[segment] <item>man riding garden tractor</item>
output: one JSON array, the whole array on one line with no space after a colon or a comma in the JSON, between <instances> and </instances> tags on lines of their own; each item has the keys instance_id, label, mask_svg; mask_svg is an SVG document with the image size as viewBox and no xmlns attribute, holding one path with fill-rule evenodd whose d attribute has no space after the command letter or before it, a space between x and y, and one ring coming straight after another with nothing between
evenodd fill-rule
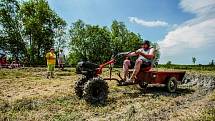
<instances>
[{"instance_id":1,"label":"man riding garden tractor","mask_svg":"<svg viewBox=\"0 0 215 121\"><path fill-rule=\"evenodd\" d=\"M120 53L114 56L113 56L111 60L103 64L99 65L86 61L79 62L77 65L76 72L78 74L82 74L82 78L77 81L75 85L75 91L76 95L80 98L84 98L86 102L93 104L96 103L103 103L107 100L108 96L108 85L107 80L114 80L118 82L118 86L123 86L139 84L140 87L146 89L149 83L150 84L165 84L166 87L169 92L174 92L176 91L178 82L183 80L185 73L184 71L158 71L152 70L152 66L156 63L159 57L158 52L159 52L157 47L154 47L154 51L155 55L152 60L150 65L148 66L144 66L144 68L141 68L143 64L144 60L141 64L139 64L140 60L139 61L140 57L145 55L140 53L144 53L144 49L140 51L140 49L136 52L131 53L131 52ZM120 60L119 57L132 55L136 55L137 53L141 54L137 60L135 64L135 70L124 70L125 66L125 63L123 66L124 74L124 78L121 77L119 72L117 75L118 75L120 79L114 78L111 77L112 76L112 72L113 64L118 60ZM102 77L98 76L102 74L102 70L106 65L110 65L109 68L110 72L110 76L109 78L100 78ZM139 69L138 67L138 63L140 67ZM129 63L128 66L130 66Z\"/></svg>"}]
</instances>

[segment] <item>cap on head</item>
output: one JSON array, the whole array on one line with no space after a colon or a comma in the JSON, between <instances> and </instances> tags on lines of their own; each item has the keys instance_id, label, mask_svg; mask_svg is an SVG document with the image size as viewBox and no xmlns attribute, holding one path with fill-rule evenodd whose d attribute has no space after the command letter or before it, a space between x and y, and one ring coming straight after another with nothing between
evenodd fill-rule
<instances>
[{"instance_id":1,"label":"cap on head","mask_svg":"<svg viewBox=\"0 0 215 121\"><path fill-rule=\"evenodd\" d=\"M144 45L145 44L149 46L150 48L150 41L146 40L141 44Z\"/></svg>"},{"instance_id":2,"label":"cap on head","mask_svg":"<svg viewBox=\"0 0 215 121\"><path fill-rule=\"evenodd\" d=\"M50 50L56 50L54 48L50 48Z\"/></svg>"}]
</instances>

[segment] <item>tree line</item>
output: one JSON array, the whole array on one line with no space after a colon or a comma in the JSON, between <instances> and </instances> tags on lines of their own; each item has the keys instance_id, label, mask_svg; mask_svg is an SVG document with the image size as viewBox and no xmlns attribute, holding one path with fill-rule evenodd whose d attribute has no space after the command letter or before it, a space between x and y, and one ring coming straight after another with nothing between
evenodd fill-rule
<instances>
[{"instance_id":1,"label":"tree line","mask_svg":"<svg viewBox=\"0 0 215 121\"><path fill-rule=\"evenodd\" d=\"M18 58L25 61L31 65L35 65L44 64L44 57L45 53L49 50L62 35L58 35L57 31L65 30L66 25L67 25L65 21L56 14L49 6L47 1L43 0L31 0L23 2L16 0L1 0L0 7L0 13L1 15L0 20L1 24L0 31L0 47L5 50L10 54L12 58Z\"/></svg>"},{"instance_id":2,"label":"tree line","mask_svg":"<svg viewBox=\"0 0 215 121\"><path fill-rule=\"evenodd\" d=\"M110 27L104 26L86 24L82 20L78 20L69 27L65 20L58 16L56 12L52 10L46 0L30 0L22 2L15 0L1 0L0 5L0 46L3 50L7 51L8 55L11 55L11 58L18 58L24 62L28 65L42 65L46 63L45 58L45 53L48 52L51 47L55 47L56 51L57 49L67 47L69 50L69 54L67 58L70 64L75 64L81 60L88 60L97 63L101 63L109 59L110 59L111 55L115 54L119 52L131 51L139 48L140 44L143 40L141 36L135 33L128 30L124 23L114 20Z\"/></svg>"},{"instance_id":3,"label":"tree line","mask_svg":"<svg viewBox=\"0 0 215 121\"><path fill-rule=\"evenodd\" d=\"M134 33L129 31L126 27L123 22L119 22L115 20L113 21L111 26L110 29L107 27L101 27L97 25L92 25L86 24L81 20L76 21L78 22L73 23L69 30L70 40L69 47L71 50L69 55L70 59L69 59L71 63L76 63L81 60L79 59L87 60L98 63L101 63L108 60L111 56L120 52L124 52L134 50L138 48L139 48L140 44L142 41L142 39L140 35Z\"/></svg>"}]
</instances>

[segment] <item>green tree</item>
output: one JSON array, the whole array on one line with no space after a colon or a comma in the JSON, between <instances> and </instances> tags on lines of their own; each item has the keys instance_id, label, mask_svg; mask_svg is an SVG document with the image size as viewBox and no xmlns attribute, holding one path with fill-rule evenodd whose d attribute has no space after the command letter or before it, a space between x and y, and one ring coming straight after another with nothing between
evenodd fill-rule
<instances>
[{"instance_id":1,"label":"green tree","mask_svg":"<svg viewBox=\"0 0 215 121\"><path fill-rule=\"evenodd\" d=\"M141 35L136 35L135 33L128 31L128 30L124 24L123 22L119 22L115 20L112 22L111 29L111 42L113 51L116 53L122 52L135 50L135 49L139 48L140 44L142 41L141 37L139 36Z\"/></svg>"},{"instance_id":2,"label":"green tree","mask_svg":"<svg viewBox=\"0 0 215 121\"><path fill-rule=\"evenodd\" d=\"M123 52L123 43L124 45L127 37L126 36L127 31L128 31L125 26L124 23L116 21L115 19L112 23L111 28L111 36L112 34L111 38L113 47L113 51L116 53Z\"/></svg>"},{"instance_id":3,"label":"green tree","mask_svg":"<svg viewBox=\"0 0 215 121\"><path fill-rule=\"evenodd\" d=\"M78 61L82 59L91 61L97 63L101 63L110 59L111 55L114 54L121 52L136 50L139 47L142 40L140 36L132 32L129 32L123 22L113 21L110 31L107 27L102 27L93 25L89 25L85 24L82 20L78 20L77 22L73 23L69 31L70 41L70 54L69 58L70 58L72 64L76 64L77 62Z\"/></svg>"},{"instance_id":4,"label":"green tree","mask_svg":"<svg viewBox=\"0 0 215 121\"><path fill-rule=\"evenodd\" d=\"M21 9L20 14L22 16L22 20L24 27L24 35L25 37L28 41L30 60L31 64L45 64L44 57L45 53L52 47L53 47L56 39L64 35L57 32L60 30L64 30L65 26L66 26L66 22L55 13L49 6L47 1L45 0L30 0L25 2L21 5Z\"/></svg>"},{"instance_id":5,"label":"green tree","mask_svg":"<svg viewBox=\"0 0 215 121\"><path fill-rule=\"evenodd\" d=\"M129 31L126 27L123 22L113 21L110 30L106 27L102 27L98 26L85 24L82 20L79 20L72 24L72 25L69 31L70 43L70 53L69 57L70 63L75 64L78 62L76 61L84 60L93 61L91 62L100 63L106 61L110 58L112 54L116 54L120 52L134 51L140 47L140 43L142 43L142 39L141 39L140 35L134 33ZM152 47L155 48L156 54L156 55L154 63L158 63L160 56L159 47L157 43L152 43ZM118 61L119 63L117 64L121 64L122 60L122 59Z\"/></svg>"},{"instance_id":6,"label":"green tree","mask_svg":"<svg viewBox=\"0 0 215 121\"><path fill-rule=\"evenodd\" d=\"M75 64L82 59L86 58L87 49L85 47L87 43L86 42L86 36L85 32L86 34L86 30L85 23L81 20L79 20L72 24L72 26L71 26L69 31L70 43L70 52L69 57L70 63Z\"/></svg>"},{"instance_id":7,"label":"green tree","mask_svg":"<svg viewBox=\"0 0 215 121\"><path fill-rule=\"evenodd\" d=\"M192 57L192 61L195 66L196 61L196 57Z\"/></svg>"},{"instance_id":8,"label":"green tree","mask_svg":"<svg viewBox=\"0 0 215 121\"><path fill-rule=\"evenodd\" d=\"M23 38L21 33L22 31L22 24L19 14L20 6L17 0L1 0L0 5L0 43L0 47L8 51L13 55L11 56L18 58L22 58L26 56L27 54L26 43Z\"/></svg>"},{"instance_id":9,"label":"green tree","mask_svg":"<svg viewBox=\"0 0 215 121\"><path fill-rule=\"evenodd\" d=\"M75 64L76 63L82 59L84 60L88 60L97 63L101 63L110 58L111 54L111 50L110 39L111 41L110 33L106 27L102 27L91 25L86 25L83 21L79 20L77 22L73 23L69 31L70 37L70 50L71 48L70 55L71 63Z\"/></svg>"},{"instance_id":10,"label":"green tree","mask_svg":"<svg viewBox=\"0 0 215 121\"><path fill-rule=\"evenodd\" d=\"M60 28L56 30L55 43L55 48L56 50L63 49L68 46L66 45L68 44L67 41L68 38L66 32L65 33L65 28Z\"/></svg>"},{"instance_id":11,"label":"green tree","mask_svg":"<svg viewBox=\"0 0 215 121\"><path fill-rule=\"evenodd\" d=\"M214 66L214 60L212 60L209 64L209 65Z\"/></svg>"},{"instance_id":12,"label":"green tree","mask_svg":"<svg viewBox=\"0 0 215 121\"><path fill-rule=\"evenodd\" d=\"M165 64L167 65L171 65L172 63L173 62L169 61Z\"/></svg>"}]
</instances>

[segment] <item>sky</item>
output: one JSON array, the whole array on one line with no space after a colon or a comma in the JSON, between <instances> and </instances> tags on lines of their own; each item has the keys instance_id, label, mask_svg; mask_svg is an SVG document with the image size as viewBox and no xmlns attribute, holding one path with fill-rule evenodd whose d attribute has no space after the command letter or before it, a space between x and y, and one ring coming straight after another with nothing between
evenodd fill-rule
<instances>
[{"instance_id":1,"label":"sky","mask_svg":"<svg viewBox=\"0 0 215 121\"><path fill-rule=\"evenodd\" d=\"M208 64L212 59L215 60L215 0L48 0L49 4L54 11L61 17L66 20L69 26L74 22L81 18L85 23L103 26L110 26L113 20L123 21L129 30L140 34L143 39L146 39L159 44L161 53L160 63L165 63L169 61L176 64L192 64L192 57L197 57L197 64Z\"/></svg>"}]
</instances>

